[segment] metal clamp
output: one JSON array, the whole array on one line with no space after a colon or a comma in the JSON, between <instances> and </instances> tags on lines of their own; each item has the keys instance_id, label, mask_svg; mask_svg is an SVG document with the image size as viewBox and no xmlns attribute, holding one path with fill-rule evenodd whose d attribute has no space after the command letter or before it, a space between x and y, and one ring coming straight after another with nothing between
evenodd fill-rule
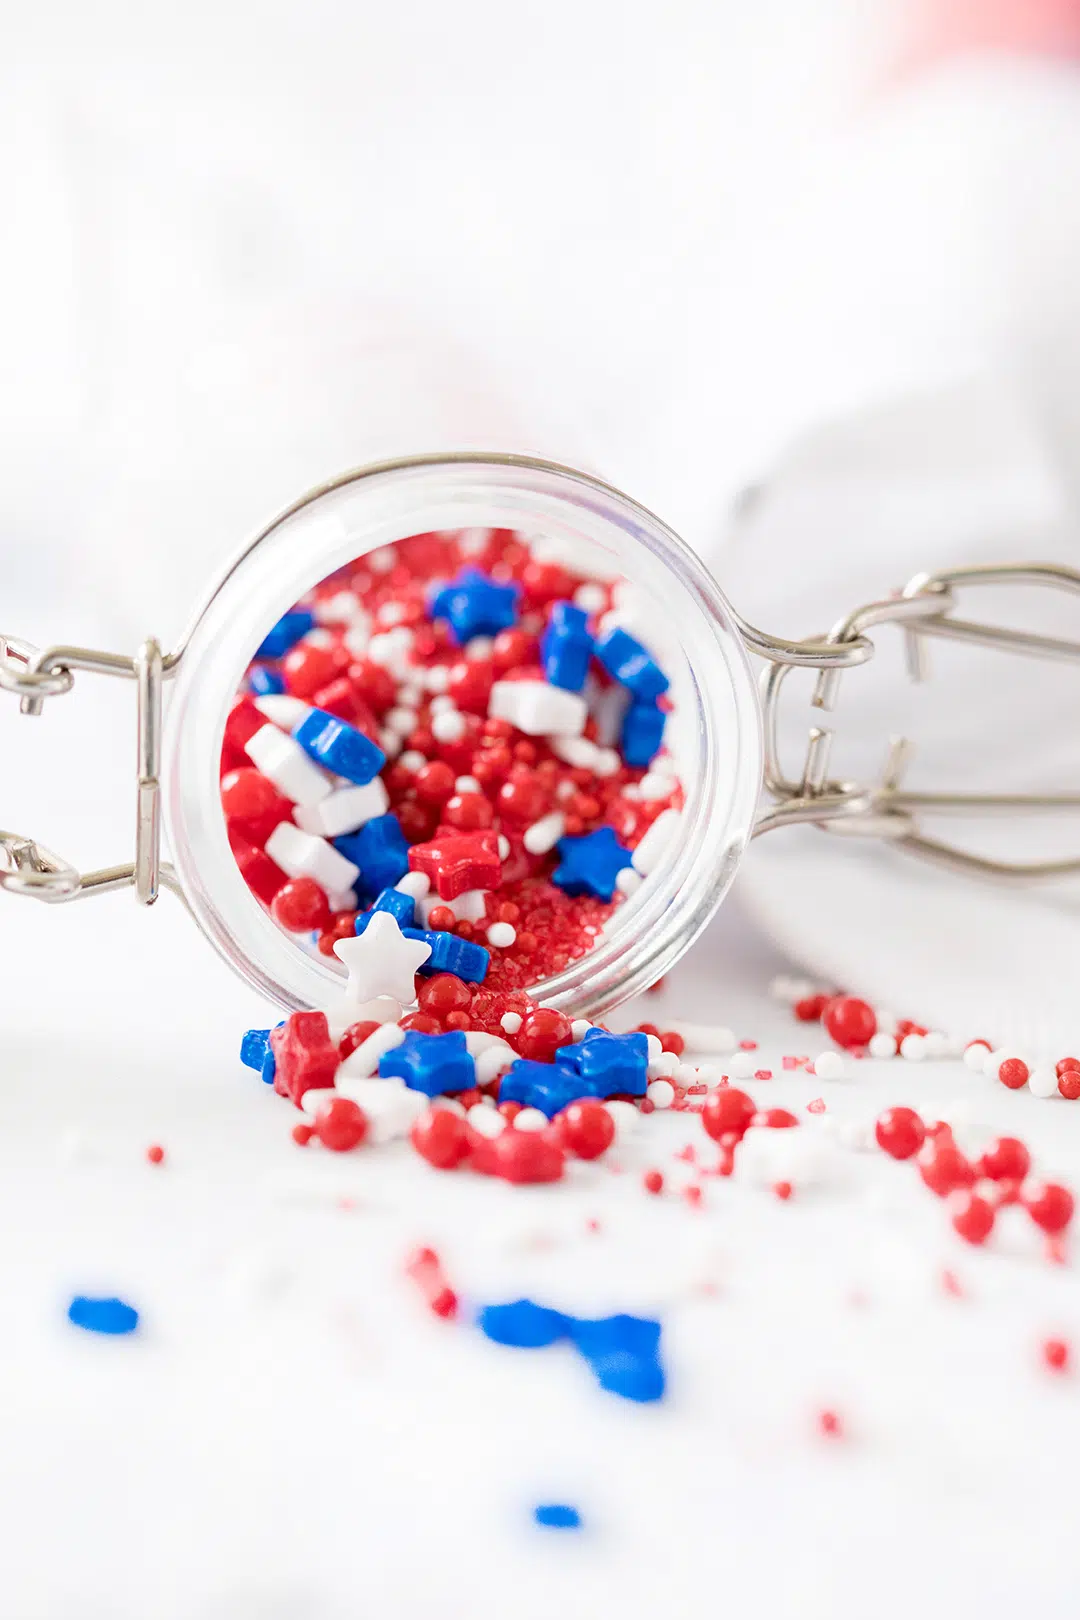
<instances>
[{"instance_id":1,"label":"metal clamp","mask_svg":"<svg viewBox=\"0 0 1080 1620\"><path fill-rule=\"evenodd\" d=\"M56 904L133 886L139 904L152 905L163 885L181 894L171 866L161 861L160 772L162 697L163 680L174 671L180 656L164 657L156 640L147 638L134 658L80 647L55 646L41 650L20 639L0 635L0 688L19 697L21 713L40 716L46 699L65 695L73 689L76 670L136 680L137 686L137 793L135 862L84 873L33 839L0 831L0 889Z\"/></svg>"},{"instance_id":2,"label":"metal clamp","mask_svg":"<svg viewBox=\"0 0 1080 1620\"><path fill-rule=\"evenodd\" d=\"M762 680L765 739L765 788L773 802L762 807L754 835L787 825L810 822L833 834L883 839L919 857L958 872L1013 882L1028 882L1080 874L1080 858L1026 862L995 861L926 834L921 828L921 816L1080 813L1080 792L1049 794L934 793L905 791L901 780L914 748L909 738L892 738L880 780L872 785L835 780L828 777L832 730L812 726L800 779L786 777L780 762L777 735L778 702L783 683L793 666L816 667L820 671L812 699L813 706L828 713L834 708L842 674L873 656L873 644L866 632L882 624L899 624L905 636L910 677L919 683L929 676L927 639L950 639L1046 660L1080 662L1080 643L954 616L956 590L969 586L1001 584L1039 586L1080 594L1080 572L1052 564L971 565L913 578L900 594L867 605L848 615L824 637L803 643L784 642L743 626L749 647L770 662Z\"/></svg>"}]
</instances>

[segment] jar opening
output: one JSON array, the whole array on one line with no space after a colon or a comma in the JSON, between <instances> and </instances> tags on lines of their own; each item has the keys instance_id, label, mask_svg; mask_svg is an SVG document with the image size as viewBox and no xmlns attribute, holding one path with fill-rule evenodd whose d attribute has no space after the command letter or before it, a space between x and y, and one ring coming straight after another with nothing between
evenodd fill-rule
<instances>
[{"instance_id":1,"label":"jar opening","mask_svg":"<svg viewBox=\"0 0 1080 1620\"><path fill-rule=\"evenodd\" d=\"M596 481L545 463L469 456L401 463L353 475L293 508L241 556L200 616L185 648L170 718L169 826L177 869L200 924L242 974L287 1007L319 1004L341 989L334 943L363 930L380 910L430 944L429 970L445 970L501 993L521 989L564 1010L593 1015L658 978L704 926L725 892L750 826L760 775L759 717L745 657L722 598L705 570L656 519Z\"/></svg>"}]
</instances>

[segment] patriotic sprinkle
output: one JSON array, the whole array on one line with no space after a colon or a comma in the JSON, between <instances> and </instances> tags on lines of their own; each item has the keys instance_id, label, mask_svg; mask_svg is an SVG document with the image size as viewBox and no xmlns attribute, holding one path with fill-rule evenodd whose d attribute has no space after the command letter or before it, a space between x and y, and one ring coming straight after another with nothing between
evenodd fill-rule
<instances>
[{"instance_id":1,"label":"patriotic sprinkle","mask_svg":"<svg viewBox=\"0 0 1080 1620\"><path fill-rule=\"evenodd\" d=\"M221 760L221 802L232 850L246 884L280 927L306 948L344 961L356 1001L384 994L408 1003L412 976L448 973L494 992L518 991L557 973L593 948L608 921L659 865L678 836L683 793L665 745L670 679L643 641L610 620L619 583L595 581L538 555L534 544L510 530L417 534L340 569L280 619L258 649L226 721ZM355 950L373 932L380 949Z\"/></svg>"},{"instance_id":2,"label":"patriotic sprinkle","mask_svg":"<svg viewBox=\"0 0 1080 1620\"><path fill-rule=\"evenodd\" d=\"M533 1520L539 1527L560 1530L579 1530L582 1526L581 1515L577 1509L570 1504L538 1504L533 1510Z\"/></svg>"},{"instance_id":3,"label":"patriotic sprinkle","mask_svg":"<svg viewBox=\"0 0 1080 1620\"><path fill-rule=\"evenodd\" d=\"M139 1325L139 1314L134 1308L117 1297L74 1296L69 1305L67 1313L69 1322L86 1331L108 1336L120 1336L133 1333Z\"/></svg>"}]
</instances>

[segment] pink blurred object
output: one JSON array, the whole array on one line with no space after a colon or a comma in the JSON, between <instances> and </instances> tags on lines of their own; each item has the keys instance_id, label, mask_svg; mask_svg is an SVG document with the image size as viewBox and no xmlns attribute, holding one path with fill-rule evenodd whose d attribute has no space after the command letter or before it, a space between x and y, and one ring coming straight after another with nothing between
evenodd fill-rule
<instances>
[{"instance_id":1,"label":"pink blurred object","mask_svg":"<svg viewBox=\"0 0 1080 1620\"><path fill-rule=\"evenodd\" d=\"M892 68L892 76L906 76L944 58L988 50L1080 59L1080 0L917 0L903 29L904 42Z\"/></svg>"}]
</instances>

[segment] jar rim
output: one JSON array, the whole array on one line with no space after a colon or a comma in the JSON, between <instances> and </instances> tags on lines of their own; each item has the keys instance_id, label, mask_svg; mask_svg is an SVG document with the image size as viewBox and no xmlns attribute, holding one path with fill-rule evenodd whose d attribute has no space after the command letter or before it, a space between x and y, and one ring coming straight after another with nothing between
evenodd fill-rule
<instances>
[{"instance_id":1,"label":"jar rim","mask_svg":"<svg viewBox=\"0 0 1080 1620\"><path fill-rule=\"evenodd\" d=\"M229 849L217 786L220 749L229 703L268 624L336 567L409 533L473 526L488 508L511 514L502 527L527 527L564 526L608 551L631 581L636 570L625 566L629 553L676 597L680 647L688 637L694 656L686 652L688 694L695 708L697 769L682 815L679 839L635 895L618 907L590 952L529 990L541 1001L580 1016L595 1016L655 983L701 933L725 895L752 827L763 772L760 704L738 620L706 566L662 520L622 491L589 473L533 456L472 450L407 457L363 466L307 491L246 543L216 578L168 662L175 675L166 728L166 822L177 876L195 920L236 972L278 1004L290 1008L324 1004L342 989L343 973L336 961L312 957L280 930L247 889ZM356 498L369 507L361 535L332 508ZM316 527L316 546L293 544L321 506L331 522ZM452 522L430 520L442 507L455 515Z\"/></svg>"}]
</instances>

